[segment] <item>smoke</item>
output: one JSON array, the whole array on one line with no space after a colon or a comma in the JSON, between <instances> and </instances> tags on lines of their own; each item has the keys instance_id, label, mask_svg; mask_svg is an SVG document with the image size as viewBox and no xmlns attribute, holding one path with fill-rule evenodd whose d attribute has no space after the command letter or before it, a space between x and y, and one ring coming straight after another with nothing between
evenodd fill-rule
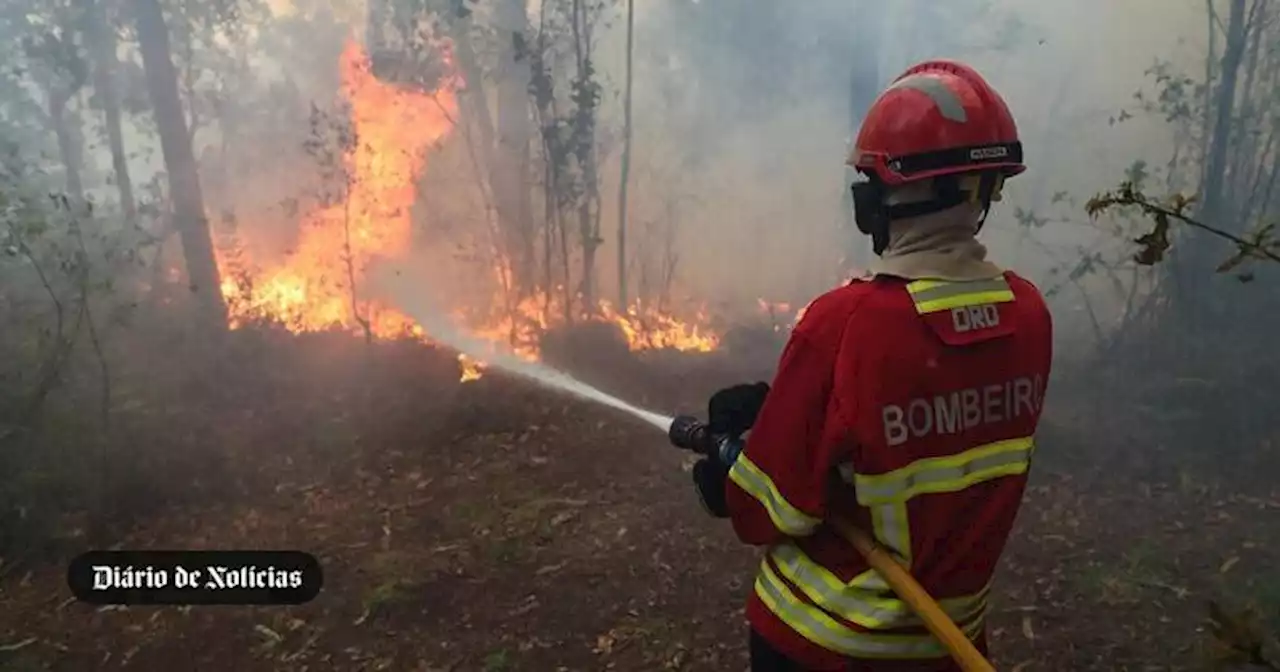
<instances>
[{"instance_id":1,"label":"smoke","mask_svg":"<svg viewBox=\"0 0 1280 672\"><path fill-rule=\"evenodd\" d=\"M446 307L434 302L423 288L428 285L412 267L395 264L382 264L371 276L373 292L383 297L391 305L396 305L429 333L434 341L448 346L467 356L550 388L627 413L665 432L671 425L674 418L640 408L539 362L522 359L504 348L498 348L491 342L478 338L449 319Z\"/></svg>"},{"instance_id":2,"label":"smoke","mask_svg":"<svg viewBox=\"0 0 1280 672\"><path fill-rule=\"evenodd\" d=\"M781 8L775 2L677 1L639 4L635 77L635 154L630 201L632 254L654 256L665 237L679 253L678 285L688 295L737 306L761 298L802 302L835 284L870 259L869 246L851 226L844 162L861 113L882 87L913 62L937 56L970 61L1005 95L1019 123L1029 165L1029 172L1010 182L982 234L994 260L1050 287L1057 282L1063 261L1100 238L1083 213L1083 203L1095 193L1114 186L1134 160L1165 161L1172 131L1162 119L1144 114L1116 124L1123 110L1134 110L1134 93L1150 82L1147 71L1157 58L1180 62L1179 39L1200 30L1202 7L1193 3L1115 2L1044 3L1031 0L885 3L812 0L802 10ZM600 36L601 67L611 83L623 81L623 35L619 24ZM1029 238L1015 215L1020 213L1056 220ZM612 213L618 149L609 154L605 212ZM621 124L620 100L605 108L611 124ZM1069 315L1064 334L1084 322ZM606 225L606 248L617 238ZM600 258L612 260L615 252L608 248Z\"/></svg>"},{"instance_id":3,"label":"smoke","mask_svg":"<svg viewBox=\"0 0 1280 672\"><path fill-rule=\"evenodd\" d=\"M1203 8L1196 3L1002 0L927 1L813 0L799 10L782 3L728 0L637 2L634 120L627 263L633 294L669 294L727 312L752 310L758 299L802 304L866 263L869 244L851 227L845 160L862 111L889 80L915 60L940 56L971 61L1005 94L1021 127L1030 170L1010 184L982 234L995 260L1049 285L1062 259L1098 237L1083 223L1082 200L1118 181L1134 159L1164 160L1171 131L1160 119L1144 116L1114 125L1156 58L1194 57L1201 46L1178 47L1179 36L1200 34ZM264 262L286 255L298 237L299 213L313 209L333 191L314 148L315 129L340 117L336 63L344 38L363 31L364 3L272 2L273 16L247 16L249 51L237 66L197 86L236 101L217 110L198 108L194 143L211 215L233 212L238 235ZM491 261L493 204L506 196L487 184L479 136L461 124L431 154L415 212L415 257L429 261L432 286L464 303L493 297ZM607 14L595 33L595 61L604 89L600 123L602 247L597 256L600 297L614 296L617 194L624 71L624 21ZM161 170L155 136L137 119L126 137L142 185ZM1035 240L1060 252L1057 257L1028 242L1014 215L1018 210L1073 219L1035 232ZM541 176L535 141L529 183L521 186L536 193ZM101 149L89 157L101 172L110 162ZM530 3L531 19L536 27L540 3ZM1074 207L1056 199L1065 193L1078 199Z\"/></svg>"}]
</instances>

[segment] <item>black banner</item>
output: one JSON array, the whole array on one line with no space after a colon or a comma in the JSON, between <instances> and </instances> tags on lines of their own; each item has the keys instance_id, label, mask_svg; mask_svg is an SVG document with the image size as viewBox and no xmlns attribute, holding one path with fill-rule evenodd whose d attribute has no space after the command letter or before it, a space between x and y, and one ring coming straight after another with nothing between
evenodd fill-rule
<instances>
[{"instance_id":1,"label":"black banner","mask_svg":"<svg viewBox=\"0 0 1280 672\"><path fill-rule=\"evenodd\" d=\"M67 582L74 596L84 602L103 605L295 605L309 602L317 596L323 584L323 573L318 561L311 555L296 551L91 551L75 558L68 567Z\"/></svg>"}]
</instances>

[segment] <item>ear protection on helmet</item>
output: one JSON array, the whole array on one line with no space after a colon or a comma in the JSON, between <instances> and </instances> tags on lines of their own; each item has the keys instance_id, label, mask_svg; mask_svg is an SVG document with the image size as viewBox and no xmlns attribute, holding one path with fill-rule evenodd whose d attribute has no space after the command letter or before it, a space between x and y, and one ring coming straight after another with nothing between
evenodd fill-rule
<instances>
[{"instance_id":1,"label":"ear protection on helmet","mask_svg":"<svg viewBox=\"0 0 1280 672\"><path fill-rule=\"evenodd\" d=\"M885 201L887 194L883 184L873 175L869 175L866 181L856 182L851 186L852 192L855 224L861 233L871 236L874 254L881 255L887 246L889 222Z\"/></svg>"},{"instance_id":2,"label":"ear protection on helmet","mask_svg":"<svg viewBox=\"0 0 1280 672\"><path fill-rule=\"evenodd\" d=\"M851 185L855 222L861 233L871 236L875 255L881 255L889 244L889 224L894 221L919 217L946 210L966 202L978 204L982 212L976 230L981 230L993 201L999 201L1005 175L996 171L935 177L933 187L936 196L928 201L891 205L887 203L889 189L875 174L868 171L858 171L868 178Z\"/></svg>"}]
</instances>

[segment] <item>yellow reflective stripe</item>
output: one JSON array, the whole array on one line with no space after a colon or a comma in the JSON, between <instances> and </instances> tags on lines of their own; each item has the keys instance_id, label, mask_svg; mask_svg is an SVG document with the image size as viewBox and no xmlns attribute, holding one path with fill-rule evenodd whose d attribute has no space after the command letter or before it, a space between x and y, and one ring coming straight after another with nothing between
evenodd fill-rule
<instances>
[{"instance_id":1,"label":"yellow reflective stripe","mask_svg":"<svg viewBox=\"0 0 1280 672\"><path fill-rule=\"evenodd\" d=\"M842 581L828 570L815 562L794 544L783 544L774 548L770 553L778 572L801 590L815 605L846 620L870 629L879 629L903 627L923 627L923 623L905 602L894 597L884 597L885 592L860 587ZM942 608L955 622L966 622L985 611L989 585L974 595L938 600Z\"/></svg>"},{"instance_id":2,"label":"yellow reflective stripe","mask_svg":"<svg viewBox=\"0 0 1280 672\"><path fill-rule=\"evenodd\" d=\"M781 494L771 479L743 453L735 461L729 472L730 479L763 506L777 529L790 536L805 536L812 533L822 521L792 506Z\"/></svg>"},{"instance_id":3,"label":"yellow reflective stripe","mask_svg":"<svg viewBox=\"0 0 1280 672\"><path fill-rule=\"evenodd\" d=\"M909 635L899 634L874 634L855 631L838 622L823 610L802 600L779 578L766 561L762 566L755 585L755 592L765 606L793 630L818 646L848 656L863 658L898 659L942 658L948 655L939 641L930 634ZM983 618L978 618L961 626L962 631L973 640L983 629Z\"/></svg>"},{"instance_id":4,"label":"yellow reflective stripe","mask_svg":"<svg viewBox=\"0 0 1280 672\"><path fill-rule=\"evenodd\" d=\"M905 506L897 506L901 503L891 502L885 506L871 508L872 533L878 541L896 553L905 563L910 564L912 557L909 525ZM871 592L885 592L891 590L879 573L871 568L854 578L847 584L851 587ZM837 471L846 482L853 483L856 476L852 462L844 462L837 465Z\"/></svg>"},{"instance_id":5,"label":"yellow reflective stripe","mask_svg":"<svg viewBox=\"0 0 1280 672\"><path fill-rule=\"evenodd\" d=\"M920 459L903 468L880 475L867 475L849 471L842 471L846 476L851 473L858 501L865 506L899 504L919 495L955 492L982 482L1005 476L1022 474L1028 471L1034 448L1033 437L1028 436L985 444L952 456Z\"/></svg>"},{"instance_id":6,"label":"yellow reflective stripe","mask_svg":"<svg viewBox=\"0 0 1280 672\"><path fill-rule=\"evenodd\" d=\"M917 280L908 284L907 289L919 314L923 315L951 309L985 304L1013 302L1014 298L1012 290L1005 279L1001 277L996 279L959 282L952 282L937 280Z\"/></svg>"},{"instance_id":7,"label":"yellow reflective stripe","mask_svg":"<svg viewBox=\"0 0 1280 672\"><path fill-rule=\"evenodd\" d=\"M872 533L876 540L896 554L905 565L910 566L912 561L910 530L905 503L891 503L871 508ZM866 591L883 593L893 590L878 572L870 568L847 583L850 587ZM853 479L851 470L847 480Z\"/></svg>"},{"instance_id":8,"label":"yellow reflective stripe","mask_svg":"<svg viewBox=\"0 0 1280 672\"><path fill-rule=\"evenodd\" d=\"M873 569L868 569L850 581L849 585L860 589L881 592L891 591L892 589L878 572Z\"/></svg>"},{"instance_id":9,"label":"yellow reflective stripe","mask_svg":"<svg viewBox=\"0 0 1280 672\"><path fill-rule=\"evenodd\" d=\"M870 507L874 535L879 542L898 557L909 567L913 559L907 509L904 501L883 503L882 505Z\"/></svg>"}]
</instances>

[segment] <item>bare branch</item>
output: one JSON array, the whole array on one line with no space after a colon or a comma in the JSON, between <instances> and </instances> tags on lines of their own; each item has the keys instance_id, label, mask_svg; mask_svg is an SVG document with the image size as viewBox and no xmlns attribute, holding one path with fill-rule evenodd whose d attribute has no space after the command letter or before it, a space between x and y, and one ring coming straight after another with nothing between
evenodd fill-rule
<instances>
[{"instance_id":1,"label":"bare branch","mask_svg":"<svg viewBox=\"0 0 1280 672\"><path fill-rule=\"evenodd\" d=\"M111 378L109 368L103 351L89 303L91 291L89 275L88 253L78 221L73 221L70 227L78 246L80 255L78 273L81 309L84 315L87 333L99 367L100 379L100 419L103 427L109 426L111 401Z\"/></svg>"},{"instance_id":2,"label":"bare branch","mask_svg":"<svg viewBox=\"0 0 1280 672\"><path fill-rule=\"evenodd\" d=\"M1156 225L1151 231L1134 241L1141 247L1133 258L1138 264L1151 265L1161 260L1171 245L1168 234L1171 221L1177 221L1233 243L1238 252L1220 266L1217 271L1224 272L1251 258L1280 262L1280 245L1271 236L1274 225L1263 226L1246 238L1199 221L1185 214L1186 208L1194 202L1194 198L1181 195L1177 195L1162 203L1139 191L1132 182L1125 182L1118 189L1096 195L1086 205L1086 210L1091 217L1115 207L1137 207L1146 215L1154 219Z\"/></svg>"}]
</instances>

